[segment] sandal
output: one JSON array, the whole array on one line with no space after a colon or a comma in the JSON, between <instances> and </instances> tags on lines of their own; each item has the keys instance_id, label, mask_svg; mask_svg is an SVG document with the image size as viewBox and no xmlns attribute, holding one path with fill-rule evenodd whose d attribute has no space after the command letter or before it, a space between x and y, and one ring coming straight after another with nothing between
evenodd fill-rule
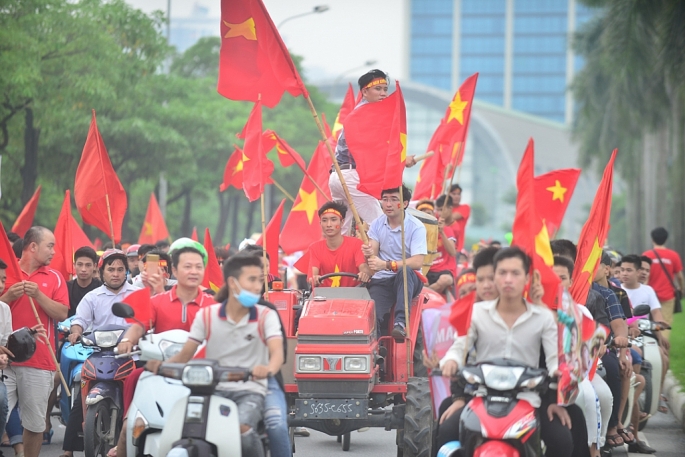
<instances>
[{"instance_id":1,"label":"sandal","mask_svg":"<svg viewBox=\"0 0 685 457\"><path fill-rule=\"evenodd\" d=\"M664 395L660 395L660 397L658 411L662 413L668 413L669 410L667 402L668 400Z\"/></svg>"},{"instance_id":2,"label":"sandal","mask_svg":"<svg viewBox=\"0 0 685 457\"><path fill-rule=\"evenodd\" d=\"M43 432L43 440L42 445L49 445L51 444L51 440L54 433L54 432L52 429L48 432Z\"/></svg>"},{"instance_id":3,"label":"sandal","mask_svg":"<svg viewBox=\"0 0 685 457\"><path fill-rule=\"evenodd\" d=\"M624 444L632 444L636 442L635 437L633 433L630 428L619 428L621 429L617 429L618 434L620 435L623 440ZM632 435L632 439L630 438Z\"/></svg>"},{"instance_id":4,"label":"sandal","mask_svg":"<svg viewBox=\"0 0 685 457\"><path fill-rule=\"evenodd\" d=\"M619 434L616 434L612 435L607 435L606 438L606 442L607 446L612 448L622 446L624 445L623 439Z\"/></svg>"}]
</instances>

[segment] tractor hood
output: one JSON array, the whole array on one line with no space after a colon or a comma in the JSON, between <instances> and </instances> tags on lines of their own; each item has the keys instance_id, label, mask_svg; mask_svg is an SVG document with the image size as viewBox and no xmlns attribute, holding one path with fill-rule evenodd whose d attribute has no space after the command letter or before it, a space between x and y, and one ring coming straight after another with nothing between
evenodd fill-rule
<instances>
[{"instance_id":1,"label":"tractor hood","mask_svg":"<svg viewBox=\"0 0 685 457\"><path fill-rule=\"evenodd\" d=\"M366 289L362 288L317 288L303 309L299 322L298 337L307 336L355 336L368 337L374 330L376 318L374 302L370 298Z\"/></svg>"}]
</instances>

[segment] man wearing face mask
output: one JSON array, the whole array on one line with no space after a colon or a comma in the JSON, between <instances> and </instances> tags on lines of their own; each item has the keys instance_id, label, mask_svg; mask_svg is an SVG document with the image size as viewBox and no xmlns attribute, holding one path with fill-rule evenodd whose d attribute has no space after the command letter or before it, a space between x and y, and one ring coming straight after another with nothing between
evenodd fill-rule
<instances>
[{"instance_id":1,"label":"man wearing face mask","mask_svg":"<svg viewBox=\"0 0 685 457\"><path fill-rule=\"evenodd\" d=\"M258 303L264 280L262 261L252 254L241 252L230 258L224 264L224 286L217 295L217 299L228 297L220 303L202 308L195 317L188 340L181 351L168 362L186 363L193 357L201 344L206 341L206 358L218 360L222 366L238 366L252 369L252 380L244 382L219 383L216 393L232 400L237 404L241 431L242 455L246 457L263 457L263 450L256 428L263 415L265 396L267 392L267 376L277 374L283 363L283 340L278 313ZM156 374L161 361L149 361L146 368Z\"/></svg>"}]
</instances>

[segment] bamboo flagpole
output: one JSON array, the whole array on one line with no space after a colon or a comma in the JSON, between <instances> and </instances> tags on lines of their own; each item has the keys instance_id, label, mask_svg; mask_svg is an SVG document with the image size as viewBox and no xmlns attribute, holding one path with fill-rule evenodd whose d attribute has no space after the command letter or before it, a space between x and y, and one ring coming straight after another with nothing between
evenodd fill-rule
<instances>
[{"instance_id":1,"label":"bamboo flagpole","mask_svg":"<svg viewBox=\"0 0 685 457\"><path fill-rule=\"evenodd\" d=\"M295 200L293 196L289 194L281 184L279 184L272 176L272 181L275 186L276 187L292 202L294 203Z\"/></svg>"},{"instance_id":2,"label":"bamboo flagpole","mask_svg":"<svg viewBox=\"0 0 685 457\"><path fill-rule=\"evenodd\" d=\"M453 184L455 167L451 162L448 166L451 170L450 169L451 175L448 186L446 182L442 185L444 185L444 194L446 198L443 204L443 211L446 204L449 193L449 190ZM463 151L463 148L465 144L465 141L461 141L459 147L459 151L457 157L460 157ZM456 167L459 169L459 175L460 173L462 164L460 164Z\"/></svg>"},{"instance_id":3,"label":"bamboo flagpole","mask_svg":"<svg viewBox=\"0 0 685 457\"><path fill-rule=\"evenodd\" d=\"M112 242L112 249L116 249L115 237L113 227L113 222L112 218L111 213L109 198L109 194L107 193L105 194L107 210L108 214L108 218L110 227L110 234Z\"/></svg>"},{"instance_id":4,"label":"bamboo flagpole","mask_svg":"<svg viewBox=\"0 0 685 457\"><path fill-rule=\"evenodd\" d=\"M264 193L263 191L260 197L261 205L261 214L262 236L263 259L264 281L265 289L264 297L267 302L269 299L268 279L267 256L267 240L266 233L265 210L265 200Z\"/></svg>"},{"instance_id":5,"label":"bamboo flagpole","mask_svg":"<svg viewBox=\"0 0 685 457\"><path fill-rule=\"evenodd\" d=\"M434 155L434 151L430 151L422 155L416 156L415 155L414 159L417 163L428 158L433 156Z\"/></svg>"},{"instance_id":6,"label":"bamboo flagpole","mask_svg":"<svg viewBox=\"0 0 685 457\"><path fill-rule=\"evenodd\" d=\"M45 341L48 347L50 354L55 365L56 369L64 390L69 398L71 396L70 389L61 371L60 366L58 362L49 337L45 337ZM36 320L38 324L42 326L43 324L38 314L33 298L29 296L29 301L31 305L32 311Z\"/></svg>"},{"instance_id":7,"label":"bamboo flagpole","mask_svg":"<svg viewBox=\"0 0 685 457\"><path fill-rule=\"evenodd\" d=\"M401 184L399 188L401 215L401 242L403 285L403 292L405 316L405 332L409 334L409 302L407 276L406 256L405 235L405 213L403 193L403 184ZM409 338L405 338L407 349L407 376L409 377L411 373L411 366L413 359L413 353L411 350L411 342Z\"/></svg>"}]
</instances>

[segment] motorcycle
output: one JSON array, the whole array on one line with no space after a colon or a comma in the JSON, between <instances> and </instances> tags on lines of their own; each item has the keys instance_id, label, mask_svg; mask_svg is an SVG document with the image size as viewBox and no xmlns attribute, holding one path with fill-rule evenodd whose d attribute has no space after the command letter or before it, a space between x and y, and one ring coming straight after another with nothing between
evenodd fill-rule
<instances>
[{"instance_id":1,"label":"motorcycle","mask_svg":"<svg viewBox=\"0 0 685 457\"><path fill-rule=\"evenodd\" d=\"M155 375L148 371L144 371L138 381L133 399L128 410L126 428L127 444L127 456L160 456L159 447L161 434L167 418L176 402L180 399L188 396L190 390L177 380ZM144 335L140 340L137 347L129 354L117 354L115 358L124 358L139 354L142 361L153 360L167 360L180 351L188 338L188 332L181 330L170 330L162 333ZM130 306L123 303L115 303L112 308L113 314L119 317L128 318L134 318L134 313Z\"/></svg>"},{"instance_id":2,"label":"motorcycle","mask_svg":"<svg viewBox=\"0 0 685 457\"><path fill-rule=\"evenodd\" d=\"M548 387L547 370L532 368L514 360L502 359L495 359L464 367L459 374L467 382L469 391L475 394L471 401L465 406L460 419L460 441L445 444L439 451L438 456L450 457L458 455L466 457L503 457L538 457L543 455L540 427L537 410L527 401L517 399L517 394L524 392L544 393Z\"/></svg>"},{"instance_id":3,"label":"motorcycle","mask_svg":"<svg viewBox=\"0 0 685 457\"><path fill-rule=\"evenodd\" d=\"M646 417L640 421L638 429L643 430L647 423L649 418L653 416L658 410L660 396L661 392L660 388L663 370L663 365L659 343L656 332L663 330L667 330L672 328L665 323L652 321L650 317L650 309L648 305L639 305L633 311L634 316L646 316L638 321L638 328L642 334L633 340L635 345L642 348L642 354L643 360L640 372L645 378L645 387L642 393L638 399L638 403L641 411L647 413Z\"/></svg>"},{"instance_id":4,"label":"motorcycle","mask_svg":"<svg viewBox=\"0 0 685 457\"><path fill-rule=\"evenodd\" d=\"M115 325L107 325L81 337L83 344L93 348L94 352L84 363L82 370L82 390L88 393L83 396L85 406L84 413L84 451L86 457L105 457L111 448L116 445L122 424L123 400L123 382L135 367L134 361L130 358L126 360L115 358L114 350L128 327Z\"/></svg>"},{"instance_id":5,"label":"motorcycle","mask_svg":"<svg viewBox=\"0 0 685 457\"><path fill-rule=\"evenodd\" d=\"M82 367L85 361L94 351L93 347L85 346L80 342L73 345L68 341L65 341L61 349L60 364L60 370L69 387L71 396L69 396L63 391L60 397L60 420L64 426L67 424L70 412L77 398L81 388L81 373ZM66 336L70 333L70 329L73 316L59 323L58 328L59 332Z\"/></svg>"}]
</instances>

